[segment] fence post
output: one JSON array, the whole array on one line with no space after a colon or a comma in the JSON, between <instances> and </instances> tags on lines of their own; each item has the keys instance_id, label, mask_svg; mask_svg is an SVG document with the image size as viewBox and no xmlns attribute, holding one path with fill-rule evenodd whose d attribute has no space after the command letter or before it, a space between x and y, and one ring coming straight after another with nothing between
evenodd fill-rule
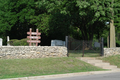
<instances>
[{"instance_id":1,"label":"fence post","mask_svg":"<svg viewBox=\"0 0 120 80\"><path fill-rule=\"evenodd\" d=\"M82 57L84 57L84 39L83 42L83 53Z\"/></svg>"},{"instance_id":2,"label":"fence post","mask_svg":"<svg viewBox=\"0 0 120 80\"><path fill-rule=\"evenodd\" d=\"M36 34L37 32L36 36L38 36L38 29L36 29ZM36 41L36 46L38 46L38 43ZM36 40L38 41L38 37Z\"/></svg>"},{"instance_id":3,"label":"fence post","mask_svg":"<svg viewBox=\"0 0 120 80\"><path fill-rule=\"evenodd\" d=\"M32 28L30 28L30 38L31 36ZM31 42L30 42L29 46L31 46ZM30 40L31 41L31 37Z\"/></svg>"},{"instance_id":4,"label":"fence post","mask_svg":"<svg viewBox=\"0 0 120 80\"><path fill-rule=\"evenodd\" d=\"M101 56L104 56L104 40L102 36L101 41Z\"/></svg>"},{"instance_id":5,"label":"fence post","mask_svg":"<svg viewBox=\"0 0 120 80\"><path fill-rule=\"evenodd\" d=\"M69 54L68 45L68 36L66 36L65 39L65 45L67 48L67 55L69 58Z\"/></svg>"}]
</instances>

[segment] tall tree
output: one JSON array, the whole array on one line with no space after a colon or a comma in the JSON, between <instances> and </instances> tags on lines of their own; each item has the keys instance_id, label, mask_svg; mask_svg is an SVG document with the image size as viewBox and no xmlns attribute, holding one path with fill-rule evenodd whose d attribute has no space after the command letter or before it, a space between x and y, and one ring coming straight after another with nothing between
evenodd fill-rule
<instances>
[{"instance_id":1,"label":"tall tree","mask_svg":"<svg viewBox=\"0 0 120 80\"><path fill-rule=\"evenodd\" d=\"M33 9L35 5L34 4L34 0L3 0L5 1L1 0L0 1L0 19L1 17L0 22L0 31L1 35L6 34L3 36L7 37L5 36L10 36L10 38L16 38L18 39L26 37L26 32L27 32L29 27L32 27L29 20L30 20L30 16L33 15L35 10Z\"/></svg>"},{"instance_id":2,"label":"tall tree","mask_svg":"<svg viewBox=\"0 0 120 80\"><path fill-rule=\"evenodd\" d=\"M39 28L40 32L44 33L44 34L49 36L52 35L51 38L58 39L63 39L65 35L73 35L74 37L73 32L74 32L78 33L82 35L82 39L87 40L92 40L94 36L98 38L104 33L104 30L108 30L109 28L105 26L105 22L107 22L111 20L112 18L110 11L111 12L110 6L111 8L111 0L4 0L0 0L0 32L1 36L4 32L6 36L7 35L9 34L11 38L22 38L26 37L26 33L30 27L36 29L34 28ZM116 12L118 12L118 11L116 8ZM60 35L58 36L55 35ZM80 37L79 40L81 37L80 35ZM117 1L119 0L115 0Z\"/></svg>"}]
</instances>

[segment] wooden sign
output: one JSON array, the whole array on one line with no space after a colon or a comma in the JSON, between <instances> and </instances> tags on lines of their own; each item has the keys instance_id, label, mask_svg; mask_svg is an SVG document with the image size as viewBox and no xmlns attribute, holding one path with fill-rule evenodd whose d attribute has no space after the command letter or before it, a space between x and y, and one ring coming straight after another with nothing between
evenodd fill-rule
<instances>
[{"instance_id":1,"label":"wooden sign","mask_svg":"<svg viewBox=\"0 0 120 80\"><path fill-rule=\"evenodd\" d=\"M27 34L28 34L31 35L29 34L34 35L41 35L41 33L31 32L27 32Z\"/></svg>"},{"instance_id":2,"label":"wooden sign","mask_svg":"<svg viewBox=\"0 0 120 80\"><path fill-rule=\"evenodd\" d=\"M42 41L36 40L27 40L27 42L28 42L31 43L29 42L34 43L40 43Z\"/></svg>"},{"instance_id":3,"label":"wooden sign","mask_svg":"<svg viewBox=\"0 0 120 80\"><path fill-rule=\"evenodd\" d=\"M30 36L28 36L26 37L30 39L26 41L30 44L29 45L30 47L32 43L36 43L36 47L38 44L38 43L42 42L38 39L41 39L40 35L41 35L40 31L39 33L37 28L36 31L37 32L32 32L32 31L31 27L29 32L26 33Z\"/></svg>"},{"instance_id":4,"label":"wooden sign","mask_svg":"<svg viewBox=\"0 0 120 80\"><path fill-rule=\"evenodd\" d=\"M41 39L41 37L39 36L27 36L27 38L36 39Z\"/></svg>"}]
</instances>

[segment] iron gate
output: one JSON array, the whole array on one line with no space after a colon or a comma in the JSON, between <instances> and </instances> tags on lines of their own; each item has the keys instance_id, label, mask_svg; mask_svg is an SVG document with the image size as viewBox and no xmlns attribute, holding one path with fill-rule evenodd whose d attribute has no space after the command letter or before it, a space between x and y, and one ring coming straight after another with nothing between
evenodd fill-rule
<instances>
[{"instance_id":1,"label":"iron gate","mask_svg":"<svg viewBox=\"0 0 120 80\"><path fill-rule=\"evenodd\" d=\"M66 36L66 46L68 50L68 56L73 57L85 57L83 56L90 57L94 57L103 56L104 55L103 52L104 52L103 49L104 45L103 47L103 38L89 41L82 40L78 40L73 38L69 36Z\"/></svg>"}]
</instances>

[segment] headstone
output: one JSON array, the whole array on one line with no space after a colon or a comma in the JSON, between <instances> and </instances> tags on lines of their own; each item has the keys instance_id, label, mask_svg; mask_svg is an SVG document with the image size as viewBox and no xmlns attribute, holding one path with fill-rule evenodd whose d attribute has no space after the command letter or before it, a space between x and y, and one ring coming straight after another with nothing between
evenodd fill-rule
<instances>
[{"instance_id":1,"label":"headstone","mask_svg":"<svg viewBox=\"0 0 120 80\"><path fill-rule=\"evenodd\" d=\"M51 40L51 46L65 46L65 41L59 40Z\"/></svg>"},{"instance_id":2,"label":"headstone","mask_svg":"<svg viewBox=\"0 0 120 80\"><path fill-rule=\"evenodd\" d=\"M10 46L10 44L8 43L10 40L9 36L7 36L7 46Z\"/></svg>"},{"instance_id":3,"label":"headstone","mask_svg":"<svg viewBox=\"0 0 120 80\"><path fill-rule=\"evenodd\" d=\"M0 38L0 46L2 46L2 38Z\"/></svg>"},{"instance_id":4,"label":"headstone","mask_svg":"<svg viewBox=\"0 0 120 80\"><path fill-rule=\"evenodd\" d=\"M94 47L100 47L100 43L96 42L94 43Z\"/></svg>"}]
</instances>

